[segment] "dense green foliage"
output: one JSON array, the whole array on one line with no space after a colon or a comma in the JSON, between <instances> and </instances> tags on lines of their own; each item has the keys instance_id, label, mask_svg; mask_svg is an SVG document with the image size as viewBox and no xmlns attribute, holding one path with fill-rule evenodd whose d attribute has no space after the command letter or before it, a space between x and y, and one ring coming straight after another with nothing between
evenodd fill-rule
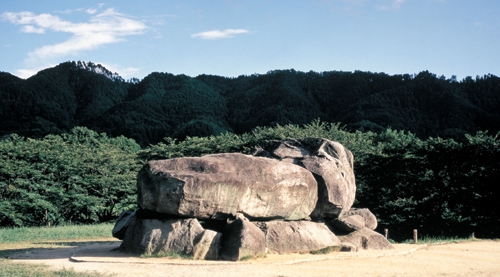
<instances>
[{"instance_id":1,"label":"dense green foliage","mask_svg":"<svg viewBox=\"0 0 500 277\"><path fill-rule=\"evenodd\" d=\"M500 233L500 212L496 208L499 195L497 187L500 179L500 139L480 131L475 135L466 135L462 143L451 139L432 138L421 140L411 133L388 129L381 133L365 132L348 132L338 124L328 124L317 120L303 126L293 125L278 126L271 128L256 128L253 132L237 135L228 133L217 136L203 137L189 137L183 141L177 141L170 138L141 152L139 156L144 160L191 156L199 156L210 153L229 152L239 152L248 153L263 140L308 137L321 137L340 142L354 153L354 164L357 186L356 207L367 207L379 217L379 230L390 228L393 238L402 238L407 236L413 228L418 228L421 234L429 236L470 236L473 232L479 237L498 237Z\"/></svg>"},{"instance_id":2,"label":"dense green foliage","mask_svg":"<svg viewBox=\"0 0 500 277\"><path fill-rule=\"evenodd\" d=\"M121 210L135 208L135 180L138 169L146 160L191 156L200 156L211 153L232 152L249 153L264 140L309 137L321 137L340 142L353 152L355 159L354 166L358 189L355 206L368 208L378 216L380 229L389 228L394 239L414 228L418 228L421 234L431 236L467 236L474 232L479 237L498 237L500 213L496 208L498 195L497 188L500 177L500 139L481 131L474 135L466 135L462 141L438 138L419 139L413 133L388 129L380 133L355 131L351 132L337 124L326 123L316 120L302 126L292 124L256 128L251 132L240 135L226 133L215 136L189 137L181 141L168 137L162 142L139 151L139 146L131 140L123 137L111 138L82 127L75 128L68 134L47 136L42 139L29 139L14 135L9 139L0 141L0 222L2 226L44 226L49 224L102 222L116 217Z\"/></svg>"},{"instance_id":3,"label":"dense green foliage","mask_svg":"<svg viewBox=\"0 0 500 277\"><path fill-rule=\"evenodd\" d=\"M116 216L121 210L135 208L135 178L140 165L148 160L189 156L200 156L211 153L234 152L249 153L264 140L309 137L321 137L340 142L353 152L355 159L355 171L358 189L355 206L368 208L378 216L380 229L391 228L393 238L417 227L423 235L443 236L467 236L474 232L479 237L494 237L499 235L499 222L500 214L496 208L498 195L496 187L500 176L500 142L498 136L491 136L484 132L479 132L475 135L466 135L462 141L438 138L419 139L413 133L388 129L381 133L367 132L349 132L338 124L331 124L316 120L302 126L290 124L255 128L252 132L239 135L228 133L215 136L189 137L182 141L167 137L163 142L139 151L138 145L125 137L109 138L103 134L98 134L83 127L74 128L71 133L62 135L49 135L42 139L28 139L14 135L9 139L0 142L0 152L2 156L0 171L0 221L2 226L17 226L59 224L67 222L86 223L106 221Z\"/></svg>"},{"instance_id":4,"label":"dense green foliage","mask_svg":"<svg viewBox=\"0 0 500 277\"><path fill-rule=\"evenodd\" d=\"M372 132L363 133L359 131L353 132L349 132L338 124L328 123L318 120L314 120L310 123L302 125L289 124L285 125L277 125L273 127L257 127L251 132L239 135L231 133L226 133L215 136L199 137L188 137L184 140L180 141L172 138L165 138L163 142L151 146L139 153L140 158L145 161L147 160L171 158L187 156L201 156L207 154L216 153L239 152L247 154L251 153L255 147L265 140L293 138L316 137L326 138L340 142L353 152L356 157L368 154L382 151L381 145L374 141L379 135Z\"/></svg>"},{"instance_id":5,"label":"dense green foliage","mask_svg":"<svg viewBox=\"0 0 500 277\"><path fill-rule=\"evenodd\" d=\"M411 132L421 139L436 137L462 139L464 135L488 130L491 134L500 131L500 77L489 75L457 81L453 76L450 80L425 71L416 74L388 75L383 73L334 71L328 72L301 72L293 70L276 70L260 75L241 76L234 78L206 75L192 77L155 72L140 80L125 81L100 65L78 62L67 62L42 71L26 80L0 71L0 122L0 136L15 133L29 137L42 137L47 134L64 133L76 126L82 126L114 136L122 135L134 139L143 147L160 142L166 137L182 139L187 136L204 136L217 135L228 131L240 134L251 131L258 126L272 126L290 124L306 124L317 118L327 122L339 122L349 130L381 132L388 128Z\"/></svg>"},{"instance_id":6,"label":"dense green foliage","mask_svg":"<svg viewBox=\"0 0 500 277\"><path fill-rule=\"evenodd\" d=\"M465 236L475 233L479 236L499 236L500 213L496 207L498 200L498 181L500 177L500 141L497 136L489 136L485 133L480 132L473 136L467 134L464 142L458 142L451 139L431 138L425 141L415 140L405 142L402 146L393 148L380 154L369 155L366 162L357 168L357 181L364 184L362 193L358 197L358 201L378 215L381 220L380 225L402 233L405 226L412 226L427 234L436 235L454 235Z\"/></svg>"},{"instance_id":7,"label":"dense green foliage","mask_svg":"<svg viewBox=\"0 0 500 277\"><path fill-rule=\"evenodd\" d=\"M0 141L0 226L9 226L54 225L68 222L83 223L102 222L116 217L117 213L135 203L135 176L140 166L136 161L135 156L140 147L132 140L124 137L109 138L104 134L98 134L83 127L76 127L69 134L55 135L48 135L42 139L32 139L13 135L8 139Z\"/></svg>"}]
</instances>

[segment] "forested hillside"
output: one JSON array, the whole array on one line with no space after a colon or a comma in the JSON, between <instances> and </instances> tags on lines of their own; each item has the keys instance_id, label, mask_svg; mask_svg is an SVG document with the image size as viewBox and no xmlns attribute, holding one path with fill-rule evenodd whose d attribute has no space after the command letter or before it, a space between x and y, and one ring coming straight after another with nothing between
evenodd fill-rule
<instances>
[{"instance_id":1,"label":"forested hillside","mask_svg":"<svg viewBox=\"0 0 500 277\"><path fill-rule=\"evenodd\" d=\"M59 224L104 222L116 218L123 209L135 209L135 180L138 170L147 160L225 152L249 153L253 147L269 139L320 137L338 141L353 152L357 187L356 206L369 208L379 219L379 228L390 228L394 238L416 228L425 235L467 236L474 232L479 237L498 237L500 222L497 187L500 174L500 78L492 75L458 80L439 77L426 71L413 75L393 75L365 72L299 72L292 70L276 70L263 75L242 76L235 78L206 75L192 77L153 72L142 80L134 79L127 81L96 64L79 62L66 62L24 80L7 73L0 73L0 226L47 226Z\"/></svg>"},{"instance_id":2,"label":"forested hillside","mask_svg":"<svg viewBox=\"0 0 500 277\"><path fill-rule=\"evenodd\" d=\"M274 126L278 124L304 124L316 119L328 122L338 122L351 131L355 130L381 132L387 128L410 131L420 138L437 137L458 139L481 130L494 134L500 131L500 78L493 75L472 78L468 77L460 81L437 76L427 71L412 75L388 75L383 73L334 71L328 72L300 72L293 70L278 70L259 75L240 76L236 78L206 75L194 77L155 72L140 80L135 79L126 81L97 64L78 62L65 62L53 68L46 69L25 80L0 71L0 118L1 122L0 135L15 133L25 136L34 137L67 132L75 126L82 126L114 136L122 135L135 139L142 147L162 141L164 137L183 139L187 136L217 135L228 131L239 134L250 131L257 126Z\"/></svg>"}]
</instances>

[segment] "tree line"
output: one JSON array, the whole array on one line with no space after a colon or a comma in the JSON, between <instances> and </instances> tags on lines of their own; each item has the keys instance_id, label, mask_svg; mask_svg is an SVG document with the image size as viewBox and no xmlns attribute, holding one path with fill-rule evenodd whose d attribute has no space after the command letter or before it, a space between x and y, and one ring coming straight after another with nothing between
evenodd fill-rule
<instances>
[{"instance_id":1,"label":"tree line","mask_svg":"<svg viewBox=\"0 0 500 277\"><path fill-rule=\"evenodd\" d=\"M394 239L417 227L421 235L438 236L467 236L473 233L478 237L498 237L500 233L500 212L496 208L499 194L495 188L500 177L500 141L498 135L492 135L481 131L458 140L450 138L430 138L423 140L411 132L389 129L380 132L364 131L350 131L343 125L314 120L306 124L291 124L257 127L250 132L239 134L227 132L217 135L185 137L182 141L168 136L161 142L142 148L134 140L122 136L113 138L84 127L73 128L69 133L33 138L14 135L0 141L0 226L45 226L70 223L90 223L103 222L116 218L121 211L137 209L135 179L139 168L148 160L231 152L249 153L264 140L309 137L321 137L340 142L353 152L357 191L355 207L369 208L379 219L379 229L389 228Z\"/></svg>"},{"instance_id":2,"label":"tree line","mask_svg":"<svg viewBox=\"0 0 500 277\"><path fill-rule=\"evenodd\" d=\"M276 70L263 74L255 74L231 78L209 75L193 77L157 72L153 72L141 80L133 79L126 81L99 65L79 62L66 62L54 67L46 69L25 80L4 72L0 72L0 119L2 123L0 136L16 133L28 137L40 138L48 134L60 134L69 132L73 127L81 126L116 137L122 135L133 139L143 147L161 142L165 136L182 140L188 136L206 136L222 134L228 132L239 134L250 132L257 127L293 124L306 124L316 119L328 122L339 122L350 131L370 131L379 133L389 128L410 132L422 139L433 137L451 138L462 140L465 134L473 134L479 131L488 131L493 134L500 131L500 78L491 74L465 78L460 81L424 71L417 74L388 74L357 71L302 72L293 70Z\"/></svg>"}]
</instances>

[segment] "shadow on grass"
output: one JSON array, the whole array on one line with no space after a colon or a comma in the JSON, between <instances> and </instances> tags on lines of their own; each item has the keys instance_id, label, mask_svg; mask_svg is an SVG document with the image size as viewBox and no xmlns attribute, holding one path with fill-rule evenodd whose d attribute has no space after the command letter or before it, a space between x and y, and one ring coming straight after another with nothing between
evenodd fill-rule
<instances>
[{"instance_id":1,"label":"shadow on grass","mask_svg":"<svg viewBox=\"0 0 500 277\"><path fill-rule=\"evenodd\" d=\"M15 260L36 260L59 259L69 259L74 252L84 250L100 249L105 248L109 250L113 250L118 248L121 242L112 242L108 241L98 242L88 241L84 242L64 241L59 241L55 242L49 242L31 243L26 247L17 248L15 244L12 249L6 249L0 250L0 258ZM108 251L111 253L115 253L119 256L121 256L119 251Z\"/></svg>"}]
</instances>

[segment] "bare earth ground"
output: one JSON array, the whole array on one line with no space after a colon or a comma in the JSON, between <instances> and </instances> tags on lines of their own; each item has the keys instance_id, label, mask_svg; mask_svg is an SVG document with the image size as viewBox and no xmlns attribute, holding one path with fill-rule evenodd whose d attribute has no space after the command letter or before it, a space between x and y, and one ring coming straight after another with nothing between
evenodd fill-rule
<instances>
[{"instance_id":1,"label":"bare earth ground","mask_svg":"<svg viewBox=\"0 0 500 277\"><path fill-rule=\"evenodd\" d=\"M500 240L479 240L469 242L433 245L395 244L396 250L382 251L362 251L354 253L338 252L325 255L296 254L290 255L269 255L265 258L241 262L174 260L166 258L144 258L128 256L114 250L118 247L120 242L93 242L77 243L71 247L61 247L26 249L16 250L10 254L12 262L35 263L44 263L56 269L71 268L77 271L97 272L111 274L118 276L208 276L212 277L225 276L307 276L368 276L372 277L411 276L500 276ZM6 254L9 246L4 244L0 253Z\"/></svg>"}]
</instances>

